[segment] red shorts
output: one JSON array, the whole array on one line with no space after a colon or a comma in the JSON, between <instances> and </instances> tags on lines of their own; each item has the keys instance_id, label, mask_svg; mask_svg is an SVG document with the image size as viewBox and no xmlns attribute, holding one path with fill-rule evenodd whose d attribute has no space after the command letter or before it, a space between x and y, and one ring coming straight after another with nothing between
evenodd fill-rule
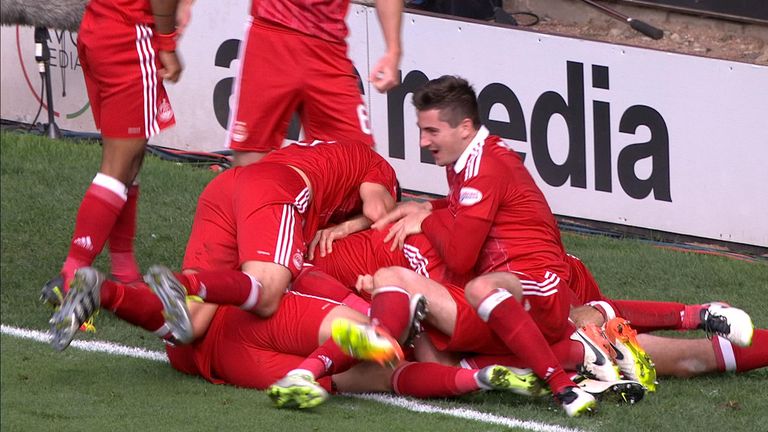
<instances>
[{"instance_id":1,"label":"red shorts","mask_svg":"<svg viewBox=\"0 0 768 432\"><path fill-rule=\"evenodd\" d=\"M346 54L346 44L330 42L251 18L240 55L241 67L233 92L237 99L228 130L228 145L232 150L266 152L279 148L286 134L293 113L298 110L307 140L314 140L350 142L357 141L373 146L367 111L353 66Z\"/></svg>"},{"instance_id":2,"label":"red shorts","mask_svg":"<svg viewBox=\"0 0 768 432\"><path fill-rule=\"evenodd\" d=\"M161 66L152 43L153 27L141 24L133 25L85 12L78 35L77 49L96 126L104 137L115 138L149 138L175 123L174 115L158 71Z\"/></svg>"},{"instance_id":3,"label":"red shorts","mask_svg":"<svg viewBox=\"0 0 768 432\"><path fill-rule=\"evenodd\" d=\"M534 321L546 340L551 344L561 340L571 329L568 320L570 305L570 293L564 283L548 272L521 273L514 273L521 281L524 288L523 306ZM478 315L474 308L466 301L463 288L450 284L444 284L457 306L457 318L452 338L432 329L427 329L435 347L441 350L487 354L507 354L509 350L504 343Z\"/></svg>"},{"instance_id":4,"label":"red shorts","mask_svg":"<svg viewBox=\"0 0 768 432\"><path fill-rule=\"evenodd\" d=\"M318 336L322 322L329 312L339 304L317 298L303 296L294 292L289 292L284 295L276 312L269 319L263 319L254 314L232 306L220 306L214 317L204 338L191 345L174 347L168 345L167 350L172 366L183 372L201 376L211 382L218 384L224 383L248 388L265 389L297 366L318 347ZM331 376L317 380L325 388L331 391Z\"/></svg>"},{"instance_id":5,"label":"red shorts","mask_svg":"<svg viewBox=\"0 0 768 432\"><path fill-rule=\"evenodd\" d=\"M372 229L367 229L334 242L332 252L324 257L319 257L319 249L316 249L313 264L348 287L354 288L359 275L373 274L382 267L399 266L408 268L409 266L401 250L390 251L389 243L385 244L382 239L387 235L387 230L380 231Z\"/></svg>"},{"instance_id":6,"label":"red shorts","mask_svg":"<svg viewBox=\"0 0 768 432\"><path fill-rule=\"evenodd\" d=\"M579 306L591 301L600 301L605 299L596 281L591 273L586 267L582 261L576 257L571 255L566 255L566 261L569 265L571 274L571 278L569 285L574 297L572 299L571 304L574 306Z\"/></svg>"},{"instance_id":7,"label":"red shorts","mask_svg":"<svg viewBox=\"0 0 768 432\"><path fill-rule=\"evenodd\" d=\"M457 308L456 324L451 338L426 324L425 329L435 347L441 351L464 352L470 352L486 354L509 354L509 350L503 341L497 337L487 324L481 320L474 309L466 300L463 288L452 284L444 285L456 304Z\"/></svg>"},{"instance_id":8,"label":"red shorts","mask_svg":"<svg viewBox=\"0 0 768 432\"><path fill-rule=\"evenodd\" d=\"M200 195L184 259L183 268L196 270L239 269L245 261L273 262L289 269L295 278L303 266L306 244L302 228L303 218L296 205L286 203L296 197L305 186L303 179L291 168L283 165L263 163L256 169L248 167L242 168L240 172L230 171L221 174L210 183ZM258 190L270 191L271 196L265 198L266 192L260 194Z\"/></svg>"}]
</instances>

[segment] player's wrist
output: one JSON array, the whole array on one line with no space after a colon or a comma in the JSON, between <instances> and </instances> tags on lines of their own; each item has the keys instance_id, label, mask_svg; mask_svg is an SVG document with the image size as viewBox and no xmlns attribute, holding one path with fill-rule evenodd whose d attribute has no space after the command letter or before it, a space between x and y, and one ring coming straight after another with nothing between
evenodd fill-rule
<instances>
[{"instance_id":1,"label":"player's wrist","mask_svg":"<svg viewBox=\"0 0 768 432\"><path fill-rule=\"evenodd\" d=\"M176 42L178 38L177 32L175 30L169 33L163 33L157 32L154 36L154 44L156 48L160 51L174 52L176 49Z\"/></svg>"}]
</instances>

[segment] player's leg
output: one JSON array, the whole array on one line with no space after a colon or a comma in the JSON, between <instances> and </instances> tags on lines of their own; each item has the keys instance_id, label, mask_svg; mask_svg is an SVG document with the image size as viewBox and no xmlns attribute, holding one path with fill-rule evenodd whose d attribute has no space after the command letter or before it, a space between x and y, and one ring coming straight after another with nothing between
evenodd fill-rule
<instances>
[{"instance_id":1,"label":"player's leg","mask_svg":"<svg viewBox=\"0 0 768 432\"><path fill-rule=\"evenodd\" d=\"M52 337L51 344L59 351L67 347L80 327L101 308L109 311L125 321L140 327L167 341L176 341L164 319L163 305L159 299L145 284L124 284L106 279L105 275L91 267L81 267L76 273L72 283L72 288L50 320ZM198 328L202 325L198 318ZM200 332L204 332L205 328L199 328Z\"/></svg>"},{"instance_id":2,"label":"player's leg","mask_svg":"<svg viewBox=\"0 0 768 432\"><path fill-rule=\"evenodd\" d=\"M716 336L711 339L683 339L663 337L646 334L638 334L638 339L656 364L658 375L682 377L682 378L728 371L744 372L755 369L768 367L768 330L756 329L754 335L754 343L749 347L741 347L720 336Z\"/></svg>"},{"instance_id":3,"label":"player's leg","mask_svg":"<svg viewBox=\"0 0 768 432\"><path fill-rule=\"evenodd\" d=\"M446 289L439 284L402 267L390 267L378 270L372 278L371 326L361 326L339 321L334 325L334 339L350 354L359 358L376 360L382 363L394 362L403 358L399 344L409 344L419 329L419 322L426 318L448 334L452 334L456 319L456 305ZM429 313L426 309L426 300L429 299Z\"/></svg>"},{"instance_id":4,"label":"player's leg","mask_svg":"<svg viewBox=\"0 0 768 432\"><path fill-rule=\"evenodd\" d=\"M556 398L570 416L576 416L595 409L595 398L582 391L578 387L568 376L549 347L548 343L539 327L526 310L531 308L531 295L524 296L524 286L522 280L510 273L490 273L475 278L464 288L467 300L475 309L482 320L502 339L509 350L531 366L534 372L548 384ZM557 291L557 284L551 281L532 281L525 283L525 289L535 291L536 296L555 298ZM567 303L562 317L554 309L548 319L555 320L563 320L563 329L567 324ZM549 322L547 326L556 329L558 322Z\"/></svg>"},{"instance_id":5,"label":"player's leg","mask_svg":"<svg viewBox=\"0 0 768 432\"><path fill-rule=\"evenodd\" d=\"M278 407L288 407L309 408L322 402L327 396L317 383L321 378L334 374L343 373L356 364L357 360L346 355L340 349L330 338L332 324L337 318L359 323L368 321L367 317L343 305L336 305L318 298L305 296L292 291L286 296L276 314L269 320L277 343L271 348L281 352L291 351L296 348L306 349L314 344L315 348L304 358L281 378L269 387L268 394ZM290 333L299 320L305 331L292 331L298 335L284 335L286 331ZM291 347L277 341L278 340L293 340L301 346ZM303 344L298 341L302 338L306 339Z\"/></svg>"},{"instance_id":6,"label":"player's leg","mask_svg":"<svg viewBox=\"0 0 768 432\"><path fill-rule=\"evenodd\" d=\"M358 142L370 146L374 145L368 112L359 79L352 63L346 56L346 46L330 44L315 38L306 37L306 90L301 115L307 138L327 141Z\"/></svg>"},{"instance_id":7,"label":"player's leg","mask_svg":"<svg viewBox=\"0 0 768 432\"><path fill-rule=\"evenodd\" d=\"M115 263L119 274L134 276L138 269L132 256L132 233L135 217L130 215L120 218L129 199L128 188L134 181L141 166L147 140L175 123L173 112L157 72L158 61L151 46L152 32L146 25L129 25L120 22L103 20L96 23L89 19L82 36L83 47L79 49L88 65L86 81L89 97L93 99L95 121L103 136L103 149L100 169L87 191L78 211L70 249L62 270L66 282L78 267L90 265L103 248L116 226L119 231L126 231L118 248L120 254ZM128 212L134 212L135 206L133 202L128 207ZM101 27L97 33L95 26Z\"/></svg>"},{"instance_id":8,"label":"player's leg","mask_svg":"<svg viewBox=\"0 0 768 432\"><path fill-rule=\"evenodd\" d=\"M271 151L281 147L289 125L290 119L300 102L300 80L302 72L302 66L296 56L295 39L290 37L283 37L281 30L276 30L262 22L250 22L239 52L240 69L234 82L233 91L235 98L228 125L227 144L233 151L233 161L235 166L244 166L259 160Z\"/></svg>"},{"instance_id":9,"label":"player's leg","mask_svg":"<svg viewBox=\"0 0 768 432\"><path fill-rule=\"evenodd\" d=\"M370 308L370 304L360 296L353 289L349 288L333 277L332 277L316 266L305 266L291 284L291 289L296 292L314 296L327 298L343 304L367 316Z\"/></svg>"}]
</instances>

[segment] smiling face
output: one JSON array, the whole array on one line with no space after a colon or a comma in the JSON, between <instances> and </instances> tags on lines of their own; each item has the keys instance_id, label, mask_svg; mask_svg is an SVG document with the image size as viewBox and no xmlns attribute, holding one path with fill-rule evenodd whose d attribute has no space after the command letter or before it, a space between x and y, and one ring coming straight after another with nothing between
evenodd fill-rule
<instances>
[{"instance_id":1,"label":"smiling face","mask_svg":"<svg viewBox=\"0 0 768 432\"><path fill-rule=\"evenodd\" d=\"M436 109L429 109L422 111L417 111L417 125L420 131L420 147L428 149L432 154L438 166L445 166L454 163L468 146L476 131L475 132L471 119L463 119L455 128L447 122L440 119L440 110Z\"/></svg>"}]
</instances>

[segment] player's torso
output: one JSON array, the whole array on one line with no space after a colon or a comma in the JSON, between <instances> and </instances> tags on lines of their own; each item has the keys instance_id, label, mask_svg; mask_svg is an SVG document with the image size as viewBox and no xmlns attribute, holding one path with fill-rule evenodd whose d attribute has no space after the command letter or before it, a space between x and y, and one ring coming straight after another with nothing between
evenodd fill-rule
<instances>
[{"instance_id":1,"label":"player's torso","mask_svg":"<svg viewBox=\"0 0 768 432\"><path fill-rule=\"evenodd\" d=\"M394 171L387 162L367 145L316 141L311 143L295 143L270 154L263 160L294 166L306 174L311 186L311 203L305 217L305 234L314 235L306 230L314 230L328 226L331 221L339 222L359 213L363 207L359 194L360 183L371 182L386 184L393 194L396 182Z\"/></svg>"},{"instance_id":2,"label":"player's torso","mask_svg":"<svg viewBox=\"0 0 768 432\"><path fill-rule=\"evenodd\" d=\"M87 11L96 16L105 17L131 24L153 24L154 22L151 6L149 0L89 0L87 7Z\"/></svg>"},{"instance_id":3,"label":"player's torso","mask_svg":"<svg viewBox=\"0 0 768 432\"><path fill-rule=\"evenodd\" d=\"M253 0L251 13L255 18L267 21L312 36L335 42L344 42L348 32L345 19L349 5L349 0Z\"/></svg>"},{"instance_id":4,"label":"player's torso","mask_svg":"<svg viewBox=\"0 0 768 432\"><path fill-rule=\"evenodd\" d=\"M478 160L471 161L459 174L448 168L449 190L448 198L450 212L455 215L460 209L464 211L484 199L495 199L498 203L494 214L483 213L484 205L479 205L477 217L492 218L492 225L475 267L477 273L496 271L525 270L555 267L556 272L562 264L564 254L556 222L545 198L517 154L496 137L490 136L486 141Z\"/></svg>"}]
</instances>

